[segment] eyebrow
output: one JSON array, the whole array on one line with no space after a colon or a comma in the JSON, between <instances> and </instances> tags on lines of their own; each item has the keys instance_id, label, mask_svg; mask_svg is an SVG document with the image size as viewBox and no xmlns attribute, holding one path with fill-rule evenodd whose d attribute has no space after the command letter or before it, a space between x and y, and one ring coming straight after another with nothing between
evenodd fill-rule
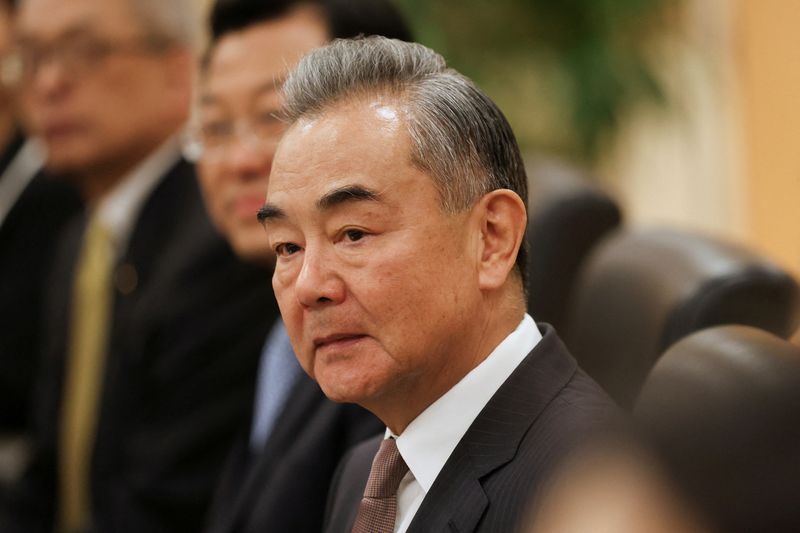
<instances>
[{"instance_id":1,"label":"eyebrow","mask_svg":"<svg viewBox=\"0 0 800 533\"><path fill-rule=\"evenodd\" d=\"M329 210L344 203L368 201L369 202L382 202L381 196L378 192L361 185L345 185L328 192L321 197L317 202L317 208L321 210Z\"/></svg>"},{"instance_id":2,"label":"eyebrow","mask_svg":"<svg viewBox=\"0 0 800 533\"><path fill-rule=\"evenodd\" d=\"M381 195L377 192L361 185L347 185L335 189L324 194L316 203L316 208L322 211L329 210L343 204L353 202L382 202ZM270 221L286 219L287 216L284 210L273 204L267 203L260 208L257 214L257 219L263 226Z\"/></svg>"},{"instance_id":3,"label":"eyebrow","mask_svg":"<svg viewBox=\"0 0 800 533\"><path fill-rule=\"evenodd\" d=\"M272 220L276 220L285 219L286 215L284 211L278 207L272 204L267 203L259 209L257 216L257 220L263 225Z\"/></svg>"},{"instance_id":4,"label":"eyebrow","mask_svg":"<svg viewBox=\"0 0 800 533\"><path fill-rule=\"evenodd\" d=\"M92 20L88 17L83 18L57 35L53 40L56 41L60 41L77 38L88 37L92 37L96 35L93 28ZM18 43L22 45L30 45L31 43L35 43L36 39L30 36L25 34L24 30L20 30L18 39Z\"/></svg>"}]
</instances>

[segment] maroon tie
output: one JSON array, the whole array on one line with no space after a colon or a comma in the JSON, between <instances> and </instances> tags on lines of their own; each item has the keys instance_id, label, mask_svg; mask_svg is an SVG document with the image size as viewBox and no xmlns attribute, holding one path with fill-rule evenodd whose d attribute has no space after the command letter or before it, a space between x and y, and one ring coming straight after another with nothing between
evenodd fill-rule
<instances>
[{"instance_id":1,"label":"maroon tie","mask_svg":"<svg viewBox=\"0 0 800 533\"><path fill-rule=\"evenodd\" d=\"M361 501L352 533L392 533L394 529L397 509L397 491L401 481L409 469L399 452L394 438L390 438L382 441L380 448L374 459L363 497Z\"/></svg>"}]
</instances>

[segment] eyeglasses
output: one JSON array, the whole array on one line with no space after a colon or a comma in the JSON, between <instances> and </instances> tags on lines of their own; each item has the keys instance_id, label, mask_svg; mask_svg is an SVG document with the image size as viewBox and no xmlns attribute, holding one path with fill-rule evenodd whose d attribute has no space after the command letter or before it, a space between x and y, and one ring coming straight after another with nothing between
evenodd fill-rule
<instances>
[{"instance_id":1,"label":"eyeglasses","mask_svg":"<svg viewBox=\"0 0 800 533\"><path fill-rule=\"evenodd\" d=\"M113 41L96 37L82 36L81 37L63 38L48 44L21 44L10 54L2 59L0 66L0 78L5 85L11 86L32 80L42 66L49 62L56 63L71 76L78 76L88 72L112 55L124 53L155 53L165 50L171 43L169 39L150 36L122 41Z\"/></svg>"},{"instance_id":2,"label":"eyeglasses","mask_svg":"<svg viewBox=\"0 0 800 533\"><path fill-rule=\"evenodd\" d=\"M184 155L189 161L196 162L203 160L209 162L217 162L225 157L237 142L246 143L255 150L264 151L271 151L275 149L286 127L285 122L278 117L276 112L272 111L258 112L254 116L235 120L226 118L210 120L205 120L201 117L198 121L190 125L184 138L183 149Z\"/></svg>"}]
</instances>

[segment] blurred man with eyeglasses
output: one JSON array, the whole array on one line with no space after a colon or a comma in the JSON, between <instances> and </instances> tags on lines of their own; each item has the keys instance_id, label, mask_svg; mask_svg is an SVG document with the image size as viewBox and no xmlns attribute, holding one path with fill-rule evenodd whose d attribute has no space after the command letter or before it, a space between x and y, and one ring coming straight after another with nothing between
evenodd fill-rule
<instances>
[{"instance_id":1,"label":"blurred man with eyeglasses","mask_svg":"<svg viewBox=\"0 0 800 533\"><path fill-rule=\"evenodd\" d=\"M268 280L258 268L241 264L208 220L192 166L181 158L178 135L189 113L195 60L193 45L197 29L192 0L22 0L18 19L15 61L8 63L6 73L17 77L26 124L47 146L46 170L77 185L87 205L86 214L68 229L55 256L46 309L45 358L36 400L36 428L32 461L0 513L0 532L198 532L222 465L238 429L249 420L264 318L277 315Z\"/></svg>"},{"instance_id":2,"label":"blurred man with eyeglasses","mask_svg":"<svg viewBox=\"0 0 800 533\"><path fill-rule=\"evenodd\" d=\"M41 172L43 157L40 143L27 138L19 126L13 84L7 84L0 69L0 259L0 388L0 459L16 456L24 451L24 435L27 430L30 402L40 347L41 310L47 269L58 234L66 222L81 210L81 202L76 190L62 180L51 179ZM0 5L0 59L6 61L10 55L13 43L12 33L15 8L13 0L1 0ZM0 488L16 476L16 468L0 468ZM9 461L9 467L18 465L18 461Z\"/></svg>"},{"instance_id":3,"label":"blurred man with eyeglasses","mask_svg":"<svg viewBox=\"0 0 800 533\"><path fill-rule=\"evenodd\" d=\"M212 40L200 78L198 108L185 151L197 159L202 191L213 221L241 258L263 267L265 279L270 276L276 258L266 244L263 229L255 217L265 198L272 158L285 126L278 114L282 100L280 92L282 81L301 56L335 38L352 37L361 34L379 34L410 40L410 33L398 10L387 0L217 0L211 15ZM381 422L359 406L332 403L298 365L282 321L264 322L264 339L252 423L231 454L214 499L206 533L253 533L269 531L300 533L321 532L328 487L337 463L348 448L382 430Z\"/></svg>"}]
</instances>

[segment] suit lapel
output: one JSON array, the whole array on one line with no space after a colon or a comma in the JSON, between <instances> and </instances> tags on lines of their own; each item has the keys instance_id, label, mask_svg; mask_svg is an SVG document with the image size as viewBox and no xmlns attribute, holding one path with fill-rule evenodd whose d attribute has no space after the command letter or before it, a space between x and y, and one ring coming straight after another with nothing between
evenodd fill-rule
<instances>
[{"instance_id":1,"label":"suit lapel","mask_svg":"<svg viewBox=\"0 0 800 533\"><path fill-rule=\"evenodd\" d=\"M164 254L164 247L171 243L170 234L190 215L186 211L202 204L193 169L187 162L181 160L176 163L156 186L143 205L132 231L127 249L121 262L134 268L140 284L146 284L149 275ZM176 206L180 206L181 211L176 213Z\"/></svg>"},{"instance_id":2,"label":"suit lapel","mask_svg":"<svg viewBox=\"0 0 800 533\"><path fill-rule=\"evenodd\" d=\"M515 456L521 440L547 405L567 383L578 367L550 325L540 325L544 337L501 387L477 417L455 449L424 499L408 531L414 533L437 531L456 531L462 533L474 531L491 503L484 490L481 482L483 478L510 462Z\"/></svg>"}]
</instances>

